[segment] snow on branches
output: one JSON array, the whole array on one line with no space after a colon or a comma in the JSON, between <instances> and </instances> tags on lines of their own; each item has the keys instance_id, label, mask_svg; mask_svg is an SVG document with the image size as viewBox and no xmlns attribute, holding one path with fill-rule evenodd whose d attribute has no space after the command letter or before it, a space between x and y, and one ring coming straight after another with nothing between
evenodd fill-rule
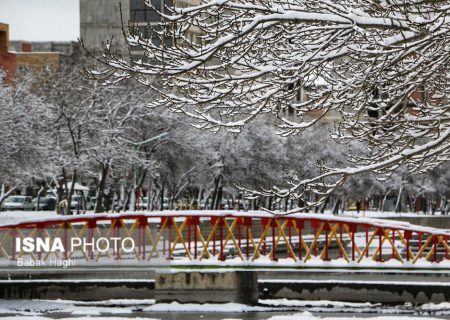
<instances>
[{"instance_id":1,"label":"snow on branches","mask_svg":"<svg viewBox=\"0 0 450 320\"><path fill-rule=\"evenodd\" d=\"M44 142L40 140L35 133L39 131L40 112L42 105L38 98L29 92L31 85L30 79L17 79L13 87L8 86L2 82L4 74L0 70L0 170L0 184L7 184L13 188L20 185L28 179L40 177L40 173L46 166L45 161L39 156L46 147ZM33 163L33 166L27 166L28 163Z\"/></svg>"},{"instance_id":2,"label":"snow on branches","mask_svg":"<svg viewBox=\"0 0 450 320\"><path fill-rule=\"evenodd\" d=\"M187 8L168 8L167 13L161 13L161 24L152 28L151 37L147 37L131 26L127 39L129 46L145 53L139 59L123 58L112 53L107 45L102 60L107 69L90 73L94 78L106 78L112 82L133 78L159 92L160 98L153 101L152 105L169 107L172 111L185 114L194 119L197 127L216 131L221 128L239 133L245 125L262 114L274 115L281 135L296 135L322 118L332 114L339 116L332 138L339 143L358 141L366 147L366 151L348 155L352 165L346 168L331 168L321 165L321 175L306 179L291 178L286 187L275 187L260 191L251 191L254 195L301 198L310 192L326 197L335 187L340 185L352 174L371 172L388 176L403 164L411 171L421 172L449 160L450 152L450 114L449 101L450 45L448 36L450 32L449 1L383 0L324 0L304 1L282 0L212 0ZM284 110L293 110L294 117L286 117ZM307 99L294 99L300 93L306 93ZM153 86L155 76L163 86ZM195 33L197 41L192 41L191 33ZM311 111L317 116L311 119Z\"/></svg>"}]
</instances>

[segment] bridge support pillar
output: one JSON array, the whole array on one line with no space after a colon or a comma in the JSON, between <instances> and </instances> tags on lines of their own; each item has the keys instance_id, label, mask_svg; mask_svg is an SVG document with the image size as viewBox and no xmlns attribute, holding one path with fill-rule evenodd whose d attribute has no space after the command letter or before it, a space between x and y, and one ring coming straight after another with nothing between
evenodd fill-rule
<instances>
[{"instance_id":1,"label":"bridge support pillar","mask_svg":"<svg viewBox=\"0 0 450 320\"><path fill-rule=\"evenodd\" d=\"M177 301L181 303L222 303L235 302L250 305L255 305L258 301L258 290L257 273L253 271L238 271L234 272L190 272L168 273L156 273L155 292L156 302L168 302Z\"/></svg>"}]
</instances>

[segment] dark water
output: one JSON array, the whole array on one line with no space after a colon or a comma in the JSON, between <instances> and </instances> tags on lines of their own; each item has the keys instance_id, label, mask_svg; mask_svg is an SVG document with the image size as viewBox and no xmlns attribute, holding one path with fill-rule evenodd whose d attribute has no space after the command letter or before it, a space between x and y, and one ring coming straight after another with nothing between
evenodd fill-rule
<instances>
[{"instance_id":1,"label":"dark water","mask_svg":"<svg viewBox=\"0 0 450 320\"><path fill-rule=\"evenodd\" d=\"M326 320L331 318L354 319L368 319L372 318L383 317L383 320L387 317L392 320L423 319L450 319L450 315L418 314L410 314L406 315L375 313L317 313L307 314L297 311L286 311L282 312L257 312L235 313L225 313L221 312L216 313L194 312L134 312L131 314L122 314L78 315L74 315L63 313L55 313L39 316L52 319L88 317L95 319L98 317L103 319L111 317L115 319L119 318L128 319L136 318L143 319L177 320L179 319L188 320L268 320L274 317L278 317L282 316L289 320L302 320L321 319ZM1 314L0 318L4 316L15 316L19 320L32 318L28 316L18 316L14 314Z\"/></svg>"}]
</instances>

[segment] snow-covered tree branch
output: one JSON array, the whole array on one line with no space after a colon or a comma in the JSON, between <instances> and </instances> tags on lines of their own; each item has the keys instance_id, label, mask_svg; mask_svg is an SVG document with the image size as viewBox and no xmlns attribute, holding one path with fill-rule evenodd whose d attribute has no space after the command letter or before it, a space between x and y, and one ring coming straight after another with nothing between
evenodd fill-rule
<instances>
[{"instance_id":1,"label":"snow-covered tree branch","mask_svg":"<svg viewBox=\"0 0 450 320\"><path fill-rule=\"evenodd\" d=\"M367 172L389 175L401 165L406 165L410 171L424 171L448 160L450 155L450 115L449 100L450 47L448 37L450 30L449 1L377 0L324 0L308 1L274 0L243 1L235 0L211 0L189 8L171 8L170 14L161 13L162 24L152 29L153 37L149 39L131 27L127 40L130 47L136 47L144 51L144 59L123 58L112 53L108 43L101 61L106 65L105 69L92 71L91 76L113 82L134 78L142 84L153 88L160 96L152 105L169 107L172 111L185 114L194 119L197 127L216 131L221 128L238 133L247 123L264 114L275 116L279 133L285 136L297 134L316 123L317 119L331 115L338 116L339 120L332 135L337 142L360 141L367 151L348 155L353 166L337 169L322 166L320 175L306 179L292 179L286 187L279 187L255 193L264 196L301 197L307 190L325 196L352 174ZM285 117L285 110L294 110L295 117ZM299 101L294 98L300 93L308 97ZM153 86L155 76L163 86ZM196 33L198 41L192 41L191 32ZM315 112L315 118L310 117L311 112Z\"/></svg>"}]
</instances>

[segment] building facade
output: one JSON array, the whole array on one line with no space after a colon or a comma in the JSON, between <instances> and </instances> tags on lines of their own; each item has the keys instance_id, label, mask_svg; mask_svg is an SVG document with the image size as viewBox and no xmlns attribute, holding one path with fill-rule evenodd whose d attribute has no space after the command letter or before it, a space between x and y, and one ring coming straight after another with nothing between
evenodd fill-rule
<instances>
[{"instance_id":1,"label":"building facade","mask_svg":"<svg viewBox=\"0 0 450 320\"><path fill-rule=\"evenodd\" d=\"M9 25L0 23L0 68L5 74L5 79L7 83L10 83L15 73L16 67L16 55L10 52L9 51Z\"/></svg>"},{"instance_id":2,"label":"building facade","mask_svg":"<svg viewBox=\"0 0 450 320\"><path fill-rule=\"evenodd\" d=\"M59 71L62 65L73 65L81 55L80 45L76 42L53 42L49 41L43 42L35 42L13 41L9 41L9 25L0 23L0 68L6 75L5 83L10 83L16 74L23 71L31 71L39 76L51 75L51 73Z\"/></svg>"},{"instance_id":3,"label":"building facade","mask_svg":"<svg viewBox=\"0 0 450 320\"><path fill-rule=\"evenodd\" d=\"M16 57L16 71L23 72L28 71L32 71L38 75L48 75L54 72L59 71L60 65L60 53L52 52L33 52L30 44L27 44L25 51L15 53Z\"/></svg>"},{"instance_id":4,"label":"building facade","mask_svg":"<svg viewBox=\"0 0 450 320\"><path fill-rule=\"evenodd\" d=\"M153 8L146 6L142 0L80 0L80 33L81 39L85 47L90 51L97 52L103 49L102 45L107 41L112 40L112 51L123 54L128 52L128 47L125 38L131 28L134 32L138 32L147 38L152 37L154 41L158 41L150 32L149 26L154 27L161 23L161 18L157 11L168 13L168 7L175 5L179 7L186 7L200 3L200 0L179 0L175 2L172 0L152 0ZM195 30L191 30L190 37L193 42L196 37ZM140 49L138 48L133 52L138 54Z\"/></svg>"},{"instance_id":5,"label":"building facade","mask_svg":"<svg viewBox=\"0 0 450 320\"><path fill-rule=\"evenodd\" d=\"M126 48L126 42L123 34L123 30L129 18L130 5L129 1L115 0L80 0L80 37L85 47L91 51L98 51L102 49L102 43L112 39L114 43L113 47L116 51L123 52Z\"/></svg>"}]
</instances>

